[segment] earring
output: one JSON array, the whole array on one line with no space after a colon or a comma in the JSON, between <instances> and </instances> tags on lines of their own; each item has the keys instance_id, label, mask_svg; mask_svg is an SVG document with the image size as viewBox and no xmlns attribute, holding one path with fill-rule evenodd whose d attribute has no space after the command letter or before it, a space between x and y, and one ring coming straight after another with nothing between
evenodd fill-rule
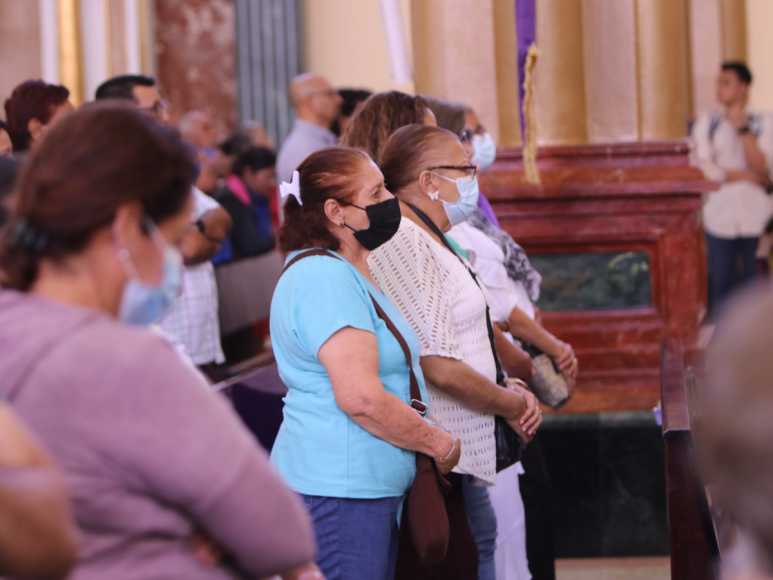
<instances>
[{"instance_id":1,"label":"earring","mask_svg":"<svg viewBox=\"0 0 773 580\"><path fill-rule=\"evenodd\" d=\"M427 192L429 197L434 201L437 201L439 198L439 190L438 190L434 192Z\"/></svg>"}]
</instances>

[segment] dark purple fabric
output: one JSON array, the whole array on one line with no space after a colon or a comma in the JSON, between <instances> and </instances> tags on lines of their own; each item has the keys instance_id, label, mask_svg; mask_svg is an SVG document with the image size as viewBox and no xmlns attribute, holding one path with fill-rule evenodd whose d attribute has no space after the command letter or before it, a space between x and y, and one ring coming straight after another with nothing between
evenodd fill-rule
<instances>
[{"instance_id":1,"label":"dark purple fabric","mask_svg":"<svg viewBox=\"0 0 773 580\"><path fill-rule=\"evenodd\" d=\"M518 73L519 87L519 111L521 122L522 134L525 130L523 112L524 90L523 85L525 73L525 63L527 54L530 47L536 40L536 13L535 0L515 0L516 16Z\"/></svg>"},{"instance_id":2,"label":"dark purple fabric","mask_svg":"<svg viewBox=\"0 0 773 580\"><path fill-rule=\"evenodd\" d=\"M485 196L481 193L478 198L478 206L481 210L492 223L498 228L501 227L490 203Z\"/></svg>"}]
</instances>

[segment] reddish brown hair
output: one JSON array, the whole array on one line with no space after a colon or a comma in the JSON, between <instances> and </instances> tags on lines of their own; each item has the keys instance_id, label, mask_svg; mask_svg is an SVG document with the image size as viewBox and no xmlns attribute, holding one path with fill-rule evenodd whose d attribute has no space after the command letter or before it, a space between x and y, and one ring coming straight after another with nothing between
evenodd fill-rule
<instances>
[{"instance_id":1,"label":"reddish brown hair","mask_svg":"<svg viewBox=\"0 0 773 580\"><path fill-rule=\"evenodd\" d=\"M302 206L294 196L289 196L284 206L285 221L278 233L280 249L285 252L311 248L322 248L334 251L339 250L340 242L329 229L330 222L325 213L324 204L329 198L344 202L351 202L357 194L358 185L357 180L363 165L370 161L368 154L360 149L345 147L331 147L312 153L298 168Z\"/></svg>"},{"instance_id":2,"label":"reddish brown hair","mask_svg":"<svg viewBox=\"0 0 773 580\"><path fill-rule=\"evenodd\" d=\"M28 129L29 120L38 119L43 126L48 123L56 108L68 101L70 92L65 86L49 84L41 80L29 80L15 87L10 97L5 102L5 109L9 135L12 142L14 151L26 151L30 146L32 137Z\"/></svg>"},{"instance_id":3,"label":"reddish brown hair","mask_svg":"<svg viewBox=\"0 0 773 580\"><path fill-rule=\"evenodd\" d=\"M420 96L413 96L395 91L390 91L371 96L358 106L352 117L348 122L341 143L346 146L362 148L368 152L378 164L382 148L395 130L406 125L415 124L423 124L428 105L425 99Z\"/></svg>"},{"instance_id":4,"label":"reddish brown hair","mask_svg":"<svg viewBox=\"0 0 773 580\"><path fill-rule=\"evenodd\" d=\"M53 128L41 145L26 161L16 188L11 215L0 237L0 267L6 286L27 291L36 278L39 260L43 257L58 261L83 250L97 231L111 224L119 207L134 200L140 201L149 217L159 224L182 211L189 197L196 170L180 137L130 106L112 101L88 105L64 119ZM18 241L23 236L45 240L34 248Z\"/></svg>"},{"instance_id":5,"label":"reddish brown hair","mask_svg":"<svg viewBox=\"0 0 773 580\"><path fill-rule=\"evenodd\" d=\"M449 140L461 143L458 137L446 129L429 125L410 125L401 128L394 132L384 147L379 165L384 177L387 189L396 196L406 187L418 179L422 171L439 161L437 147Z\"/></svg>"}]
</instances>

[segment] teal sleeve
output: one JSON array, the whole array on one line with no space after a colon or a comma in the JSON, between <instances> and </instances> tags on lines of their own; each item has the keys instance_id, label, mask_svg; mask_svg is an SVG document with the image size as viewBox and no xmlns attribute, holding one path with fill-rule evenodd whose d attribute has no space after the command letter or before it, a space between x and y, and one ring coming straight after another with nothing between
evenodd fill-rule
<instances>
[{"instance_id":1,"label":"teal sleeve","mask_svg":"<svg viewBox=\"0 0 773 580\"><path fill-rule=\"evenodd\" d=\"M315 256L303 259L293 266L285 275L293 273L293 329L301 344L308 354L316 358L319 350L329 338L339 330L350 327L376 333L369 305L370 298L358 283L353 272L348 265L332 258Z\"/></svg>"}]
</instances>

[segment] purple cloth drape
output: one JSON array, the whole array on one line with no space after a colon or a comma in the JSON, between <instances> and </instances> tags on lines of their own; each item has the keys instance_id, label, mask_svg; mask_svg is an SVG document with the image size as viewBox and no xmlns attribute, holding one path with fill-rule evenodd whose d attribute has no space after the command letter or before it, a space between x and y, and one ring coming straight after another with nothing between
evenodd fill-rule
<instances>
[{"instance_id":1,"label":"purple cloth drape","mask_svg":"<svg viewBox=\"0 0 773 580\"><path fill-rule=\"evenodd\" d=\"M522 135L525 130L525 126L523 114L523 110L524 90L523 85L525 73L525 64L527 53L530 47L536 40L536 11L535 0L515 0L517 43L518 80L519 82L519 111L521 122Z\"/></svg>"},{"instance_id":2,"label":"purple cloth drape","mask_svg":"<svg viewBox=\"0 0 773 580\"><path fill-rule=\"evenodd\" d=\"M499 229L500 225L492 207L486 197L480 192L478 199L478 206L481 210L492 223Z\"/></svg>"}]
</instances>

